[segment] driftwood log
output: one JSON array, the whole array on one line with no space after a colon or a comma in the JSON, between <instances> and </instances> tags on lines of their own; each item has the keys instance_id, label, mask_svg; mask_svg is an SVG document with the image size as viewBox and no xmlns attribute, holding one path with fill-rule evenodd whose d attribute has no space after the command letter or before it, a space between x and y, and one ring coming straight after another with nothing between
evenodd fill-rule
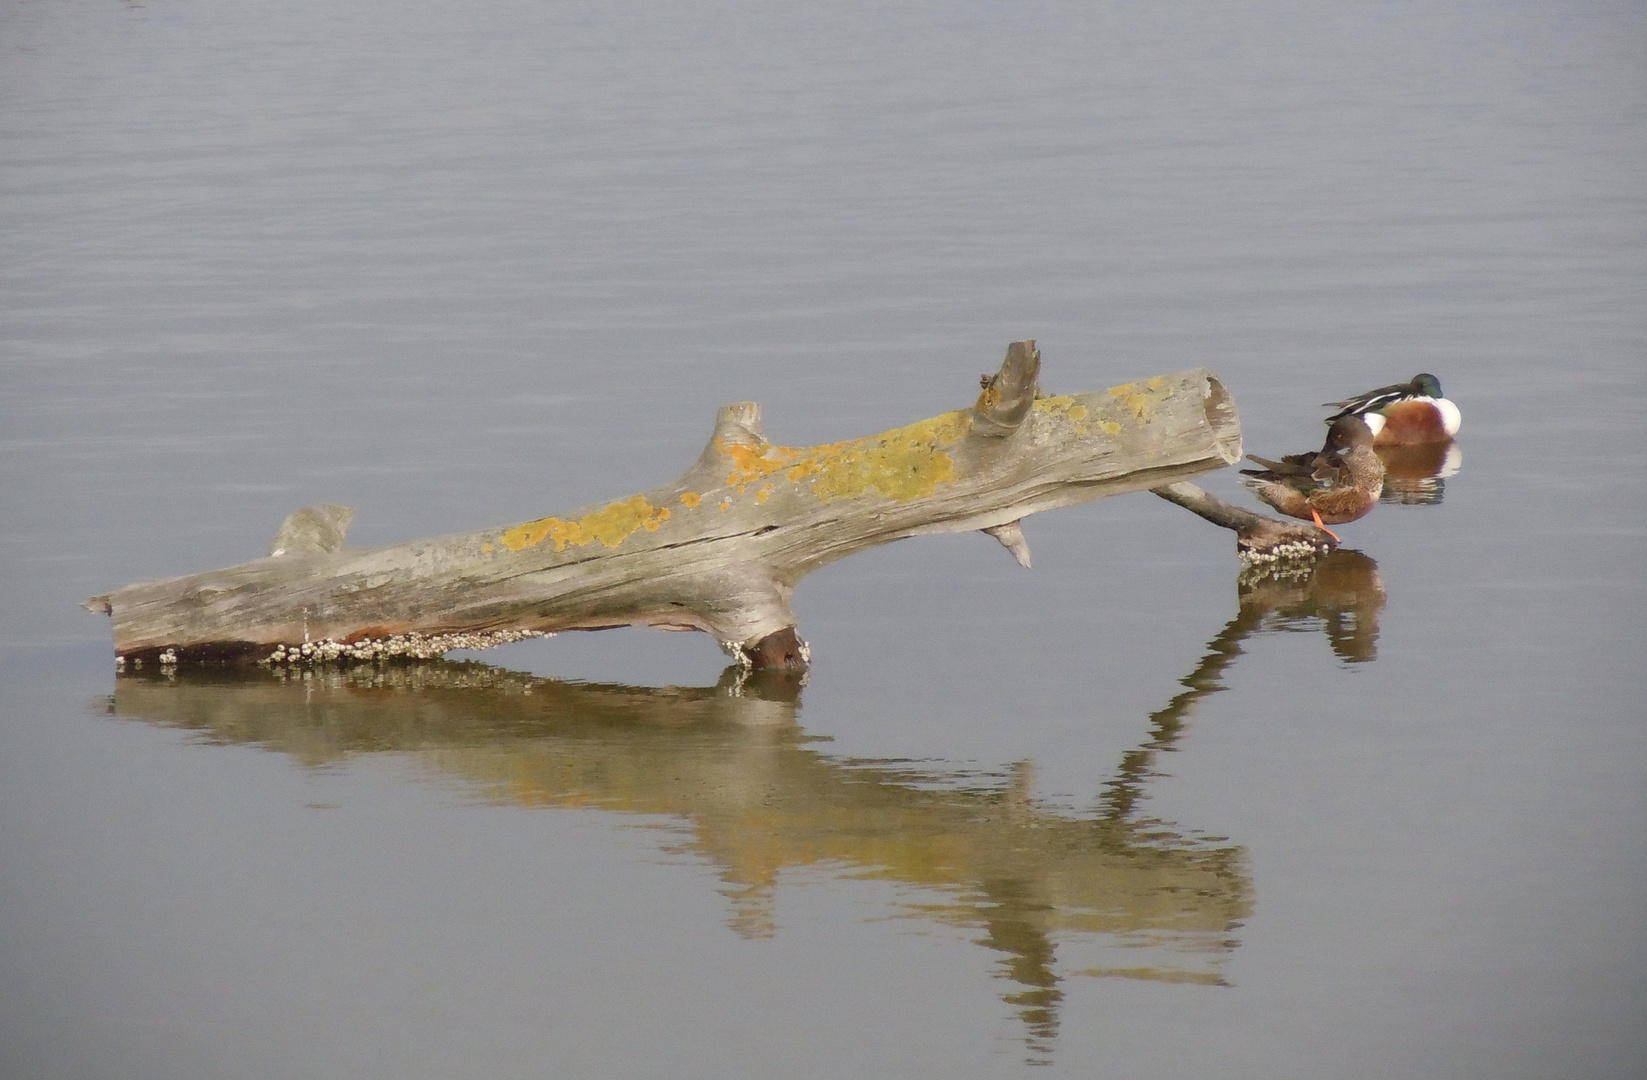
<instances>
[{"instance_id":1,"label":"driftwood log","mask_svg":"<svg viewBox=\"0 0 1647 1080\"><path fill-rule=\"evenodd\" d=\"M112 616L115 651L128 661L361 659L391 655L430 656L548 633L635 625L709 632L734 656L757 667L804 667L808 659L789 600L804 574L859 550L919 534L982 530L997 538L1026 568L1031 560L1018 521L1029 514L1129 491L1157 489L1240 460L1242 436L1233 400L1214 374L1198 368L1071 397L1038 392L1039 352L1026 340L1013 344L973 406L866 438L800 449L769 443L753 402L725 406L701 458L675 482L614 502L504 527L369 549L341 547L352 510L327 503L297 511L283 524L269 556L222 570L125 587L85 605Z\"/></svg>"}]
</instances>

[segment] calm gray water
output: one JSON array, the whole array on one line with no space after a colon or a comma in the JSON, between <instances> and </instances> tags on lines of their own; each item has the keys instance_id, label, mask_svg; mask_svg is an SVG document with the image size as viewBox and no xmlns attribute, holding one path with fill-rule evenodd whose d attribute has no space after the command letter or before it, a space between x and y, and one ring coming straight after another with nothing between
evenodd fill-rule
<instances>
[{"instance_id":1,"label":"calm gray water","mask_svg":"<svg viewBox=\"0 0 1647 1080\"><path fill-rule=\"evenodd\" d=\"M563 3L229 5L0 0L0 1074L17 1078L878 1076L1637 1077L1647 1065L1647 717L1641 623L1647 612L1647 15L1635 4L1156 5ZM351 543L373 544L528 519L658 485L695 459L720 403L759 399L772 437L795 446L862 435L967 404L1010 340L1036 337L1051 390L1078 392L1205 363L1234 393L1252 452L1302 451L1320 438L1318 403L1432 370L1463 411L1462 465L1437 504L1379 506L1310 581L1239 582L1230 536L1142 493L1030 518L1031 573L982 535L914 539L840 562L806 580L795 600L816 662L808 683L730 686L706 637L619 631L526 643L440 667L302 678L115 675L106 619L77 608L90 593L260 556L285 512L321 500L357 508ZM1229 470L1204 485L1247 505Z\"/></svg>"}]
</instances>

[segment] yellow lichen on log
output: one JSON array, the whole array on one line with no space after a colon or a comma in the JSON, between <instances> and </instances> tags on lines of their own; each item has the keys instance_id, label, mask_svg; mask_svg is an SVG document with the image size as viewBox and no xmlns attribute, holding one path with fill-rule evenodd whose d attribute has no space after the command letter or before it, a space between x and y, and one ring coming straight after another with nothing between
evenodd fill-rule
<instances>
[{"instance_id":1,"label":"yellow lichen on log","mask_svg":"<svg viewBox=\"0 0 1647 1080\"><path fill-rule=\"evenodd\" d=\"M1108 392L1111 396L1123 402L1133 413L1136 420L1148 422L1154 414L1156 403L1162 399L1169 387L1168 381L1159 375L1146 380L1125 384L1111 388Z\"/></svg>"},{"instance_id":2,"label":"yellow lichen on log","mask_svg":"<svg viewBox=\"0 0 1647 1080\"><path fill-rule=\"evenodd\" d=\"M804 483L821 502L860 497L874 492L902 503L931 494L939 484L955 481L954 462L948 451L970 430L970 414L962 409L874 436L802 449L763 443L753 446L716 441L717 447L733 466L725 481L741 494L748 485L780 471L792 484Z\"/></svg>"},{"instance_id":3,"label":"yellow lichen on log","mask_svg":"<svg viewBox=\"0 0 1647 1080\"><path fill-rule=\"evenodd\" d=\"M528 522L505 531L499 539L512 551L520 551L537 545L547 539L554 542L556 551L563 551L569 546L582 546L598 540L607 548L615 548L631 535L642 528L655 532L671 515L671 511L663 507L653 507L643 494L609 504L576 521L567 521L554 516Z\"/></svg>"},{"instance_id":4,"label":"yellow lichen on log","mask_svg":"<svg viewBox=\"0 0 1647 1080\"><path fill-rule=\"evenodd\" d=\"M763 442L754 446L737 443L730 443L718 437L715 443L720 452L732 462L732 471L726 476L726 484L730 487L737 487L741 491L747 484L766 477L806 454L805 450Z\"/></svg>"}]
</instances>

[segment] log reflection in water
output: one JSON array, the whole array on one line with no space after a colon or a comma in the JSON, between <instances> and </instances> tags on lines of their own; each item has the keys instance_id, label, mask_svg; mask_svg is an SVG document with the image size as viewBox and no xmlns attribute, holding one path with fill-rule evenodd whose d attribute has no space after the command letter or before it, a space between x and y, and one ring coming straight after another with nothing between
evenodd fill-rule
<instances>
[{"instance_id":1,"label":"log reflection in water","mask_svg":"<svg viewBox=\"0 0 1647 1080\"><path fill-rule=\"evenodd\" d=\"M844 877L882 880L920 891L906 900L910 916L983 931L982 944L1007 953L1006 972L1021 988L1009 996L1030 1026L1032 1046L1045 1050L1056 1030L1059 976L1054 971L1055 936L1100 937L1141 956L1126 975L1220 983L1219 965L1233 947L1231 932L1251 909L1251 890L1240 847L1198 844L1153 827L1146 836L1118 817L1077 819L1043 809L1030 798L1031 770L1019 765L1006 785L974 775L915 769L906 763L839 760L821 752L796 724L798 685L778 675L737 685L732 671L714 688L645 688L567 683L473 664L434 663L408 667L365 667L285 677L260 670L185 668L173 675L142 671L117 678L113 713L200 732L214 741L257 744L315 766L384 750L409 755L443 776L459 778L485 798L521 805L587 807L683 819L691 831L687 848L710 860L728 886L734 929L750 937L773 933L772 891L781 871L814 865Z\"/></svg>"},{"instance_id":2,"label":"log reflection in water","mask_svg":"<svg viewBox=\"0 0 1647 1080\"><path fill-rule=\"evenodd\" d=\"M1138 803L1157 754L1173 749L1196 702L1223 688L1219 678L1251 634L1268 630L1325 630L1340 659L1372 660L1384 593L1372 559L1340 549L1298 576L1244 577L1239 614L1215 636L1181 692L1152 717L1149 741L1125 755L1096 815L1078 818L1040 806L1033 798L1033 767L1020 762L1005 777L831 757L797 725L799 683L779 672L741 680L732 668L715 687L657 688L569 683L470 663L318 670L300 675L187 666L173 673L140 671L117 678L112 712L198 732L215 741L256 744L318 766L377 751L402 754L488 800L518 805L590 808L683 820L691 838L682 846L717 866L731 902L731 927L755 938L774 933L773 890L782 871L815 866L835 876L887 881L902 887L908 916L981 932L979 943L1005 954L1002 973L1017 985L1006 996L1026 1024L1028 1047L1043 1061L1056 1034L1061 994L1056 945L1113 945L1133 959L1080 974L1217 984L1253 900L1243 847L1198 839L1174 824L1139 818Z\"/></svg>"},{"instance_id":3,"label":"log reflection in water","mask_svg":"<svg viewBox=\"0 0 1647 1080\"><path fill-rule=\"evenodd\" d=\"M1266 564L1244 570L1238 580L1239 613L1209 641L1202 659L1180 682L1186 689L1173 697L1163 709L1151 714L1151 737L1142 746L1125 754L1117 776L1106 785L1103 801L1108 817L1118 820L1134 820L1144 781L1154 774L1156 754L1173 749L1197 703L1226 688L1220 679L1236 657L1243 653L1241 643L1256 632L1325 632L1333 652L1346 664L1376 660L1378 617L1386 602L1386 591L1375 561L1361 552L1340 548L1316 560Z\"/></svg>"}]
</instances>

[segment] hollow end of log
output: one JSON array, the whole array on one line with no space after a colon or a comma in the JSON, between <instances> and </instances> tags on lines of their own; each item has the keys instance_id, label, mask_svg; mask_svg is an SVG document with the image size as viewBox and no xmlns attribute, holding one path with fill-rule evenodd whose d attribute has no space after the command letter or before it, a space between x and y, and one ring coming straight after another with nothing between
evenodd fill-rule
<instances>
[{"instance_id":1,"label":"hollow end of log","mask_svg":"<svg viewBox=\"0 0 1647 1080\"><path fill-rule=\"evenodd\" d=\"M1243 448L1240 424L1233 398L1217 376L1208 373L1206 380L1206 389L1203 406L1209 427L1213 433L1215 446L1226 465L1237 464L1243 457Z\"/></svg>"}]
</instances>

